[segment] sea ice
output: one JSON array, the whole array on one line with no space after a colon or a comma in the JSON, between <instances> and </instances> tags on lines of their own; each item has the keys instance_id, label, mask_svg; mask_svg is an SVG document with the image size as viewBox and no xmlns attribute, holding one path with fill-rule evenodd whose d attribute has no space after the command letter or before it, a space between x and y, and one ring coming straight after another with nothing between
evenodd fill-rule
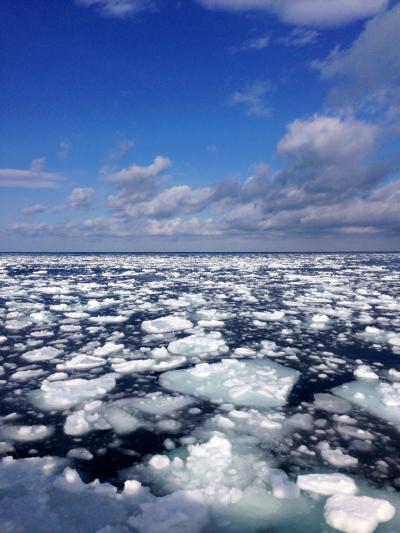
<instances>
[{"instance_id":1,"label":"sea ice","mask_svg":"<svg viewBox=\"0 0 400 533\"><path fill-rule=\"evenodd\" d=\"M172 316L168 316L160 318L154 320L144 321L142 324L142 330L149 334L160 334L167 333L189 329L193 327L193 323L188 320L180 317Z\"/></svg>"},{"instance_id":2,"label":"sea ice","mask_svg":"<svg viewBox=\"0 0 400 533\"><path fill-rule=\"evenodd\" d=\"M335 473L333 474L313 474L299 475L297 479L297 485L302 490L316 493L324 495L341 494L355 494L358 490L356 485L352 479L344 474Z\"/></svg>"},{"instance_id":3,"label":"sea ice","mask_svg":"<svg viewBox=\"0 0 400 533\"><path fill-rule=\"evenodd\" d=\"M72 369L83 370L100 367L106 364L105 360L101 358L84 354L79 354L71 359L64 362L65 363L60 363L56 365L57 370L67 370Z\"/></svg>"},{"instance_id":4,"label":"sea ice","mask_svg":"<svg viewBox=\"0 0 400 533\"><path fill-rule=\"evenodd\" d=\"M337 494L330 497L327 501L325 505L324 517L328 525L344 533L372 533L380 523L386 522L392 519L395 514L395 509L387 500L373 498L365 496L350 496L342 494Z\"/></svg>"},{"instance_id":5,"label":"sea ice","mask_svg":"<svg viewBox=\"0 0 400 533\"><path fill-rule=\"evenodd\" d=\"M65 410L92 399L99 398L103 396L112 389L113 389L116 383L116 378L115 374L106 374L102 376L91 380L80 378L62 381L55 381L49 382L45 380L42 384L40 388L29 393L28 396L32 404L37 408L44 411L61 410Z\"/></svg>"},{"instance_id":6,"label":"sea ice","mask_svg":"<svg viewBox=\"0 0 400 533\"><path fill-rule=\"evenodd\" d=\"M199 491L177 491L173 493L159 498L154 501L140 505L140 509L141 513L130 517L129 524L133 529L139 533L200 533L203 529L208 517L208 507Z\"/></svg>"},{"instance_id":7,"label":"sea ice","mask_svg":"<svg viewBox=\"0 0 400 533\"><path fill-rule=\"evenodd\" d=\"M243 361L232 359L226 359L218 363L209 364L204 362L188 369L171 371L164 374L160 377L160 384L168 389L183 393L202 397L219 402L230 402L237 405L256 407L274 407L285 404L287 398L299 375L297 371L277 364L270 361L257 360Z\"/></svg>"},{"instance_id":8,"label":"sea ice","mask_svg":"<svg viewBox=\"0 0 400 533\"><path fill-rule=\"evenodd\" d=\"M63 351L56 349L52 347L44 347L29 351L24 353L21 357L27 361L31 362L35 362L48 361L53 359L59 356Z\"/></svg>"},{"instance_id":9,"label":"sea ice","mask_svg":"<svg viewBox=\"0 0 400 533\"><path fill-rule=\"evenodd\" d=\"M168 346L168 351L175 355L181 355L187 357L199 357L214 356L220 353L225 353L228 349L220 334L216 334L202 335L196 334L171 342Z\"/></svg>"},{"instance_id":10,"label":"sea ice","mask_svg":"<svg viewBox=\"0 0 400 533\"><path fill-rule=\"evenodd\" d=\"M17 442L27 442L43 440L48 437L51 436L54 430L51 426L40 425L36 425L30 426L26 425L22 426L11 425L7 425L9 424L0 426L0 437L6 440L9 440Z\"/></svg>"},{"instance_id":11,"label":"sea ice","mask_svg":"<svg viewBox=\"0 0 400 533\"><path fill-rule=\"evenodd\" d=\"M334 449L330 448L329 444L325 442L321 442L318 446L319 450L323 459L330 464L339 468L354 467L358 465L358 459L351 456L343 453L339 448Z\"/></svg>"},{"instance_id":12,"label":"sea ice","mask_svg":"<svg viewBox=\"0 0 400 533\"><path fill-rule=\"evenodd\" d=\"M164 360L152 359L154 358L132 360L116 362L112 362L112 367L115 372L122 374L137 373L149 371L162 372L181 366L186 363L186 358L183 356L178 356L174 357L169 357Z\"/></svg>"},{"instance_id":13,"label":"sea ice","mask_svg":"<svg viewBox=\"0 0 400 533\"><path fill-rule=\"evenodd\" d=\"M117 353L121 351L124 347L124 345L122 344L117 344L113 342L106 342L103 346L96 348L93 352L95 356L102 357Z\"/></svg>"},{"instance_id":14,"label":"sea ice","mask_svg":"<svg viewBox=\"0 0 400 533\"><path fill-rule=\"evenodd\" d=\"M193 398L182 396L172 396L163 394L159 392L153 392L155 393L150 393L141 398L132 398L127 400L132 407L142 412L153 415L164 415L184 408L193 403Z\"/></svg>"},{"instance_id":15,"label":"sea ice","mask_svg":"<svg viewBox=\"0 0 400 533\"><path fill-rule=\"evenodd\" d=\"M354 376L358 379L374 380L379 379L379 376L367 365L360 365L355 369L354 374Z\"/></svg>"},{"instance_id":16,"label":"sea ice","mask_svg":"<svg viewBox=\"0 0 400 533\"><path fill-rule=\"evenodd\" d=\"M357 380L332 389L332 392L338 396L355 404L377 417L388 421L394 424L400 430L400 382L385 383L377 380L371 381L359 381Z\"/></svg>"},{"instance_id":17,"label":"sea ice","mask_svg":"<svg viewBox=\"0 0 400 533\"><path fill-rule=\"evenodd\" d=\"M348 412L351 408L351 404L347 401L336 397L331 394L325 393L318 393L314 395L314 406L318 409L332 413L336 413L341 414Z\"/></svg>"}]
</instances>

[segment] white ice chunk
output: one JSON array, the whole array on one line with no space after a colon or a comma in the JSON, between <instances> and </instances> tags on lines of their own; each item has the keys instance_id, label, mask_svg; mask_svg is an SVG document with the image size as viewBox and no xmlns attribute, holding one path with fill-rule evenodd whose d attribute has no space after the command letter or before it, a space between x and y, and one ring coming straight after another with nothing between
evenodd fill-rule
<instances>
[{"instance_id":1,"label":"white ice chunk","mask_svg":"<svg viewBox=\"0 0 400 533\"><path fill-rule=\"evenodd\" d=\"M57 364L56 367L58 370L62 370L75 369L83 370L100 367L106 364L105 360L101 358L84 354L80 354L63 363Z\"/></svg>"},{"instance_id":2,"label":"white ice chunk","mask_svg":"<svg viewBox=\"0 0 400 533\"><path fill-rule=\"evenodd\" d=\"M60 355L63 351L50 347L44 347L29 351L24 353L21 357L27 361L32 362L48 361L53 359Z\"/></svg>"},{"instance_id":3,"label":"white ice chunk","mask_svg":"<svg viewBox=\"0 0 400 533\"><path fill-rule=\"evenodd\" d=\"M196 365L192 368L168 372L159 377L162 386L175 391L202 397L215 401L230 402L234 404L253 407L274 407L285 404L288 396L298 377L298 372L290 368L284 367L270 361L259 360L243 361L232 359L226 359L221 362L212 364L204 363Z\"/></svg>"},{"instance_id":4,"label":"white ice chunk","mask_svg":"<svg viewBox=\"0 0 400 533\"><path fill-rule=\"evenodd\" d=\"M155 334L166 333L185 330L193 327L193 323L188 320L181 317L171 316L166 316L158 319L146 321L142 322L142 330L149 334Z\"/></svg>"},{"instance_id":5,"label":"white ice chunk","mask_svg":"<svg viewBox=\"0 0 400 533\"><path fill-rule=\"evenodd\" d=\"M336 473L332 474L315 474L299 475L297 479L297 484L300 489L303 490L324 495L341 494L355 494L357 491L357 487L353 479L343 474Z\"/></svg>"},{"instance_id":6,"label":"white ice chunk","mask_svg":"<svg viewBox=\"0 0 400 533\"><path fill-rule=\"evenodd\" d=\"M164 360L159 360L150 358L148 359L141 359L125 361L114 363L112 365L113 370L118 373L123 374L151 371L162 372L181 366L186 362L186 358L183 356L178 356L176 357L170 357Z\"/></svg>"},{"instance_id":7,"label":"white ice chunk","mask_svg":"<svg viewBox=\"0 0 400 533\"><path fill-rule=\"evenodd\" d=\"M46 373L43 369L39 369L35 370L22 370L14 372L11 376L11 379L18 381L23 382L30 380L30 379L38 377Z\"/></svg>"},{"instance_id":8,"label":"white ice chunk","mask_svg":"<svg viewBox=\"0 0 400 533\"><path fill-rule=\"evenodd\" d=\"M324 516L328 525L344 533L372 533L377 527L381 523L387 522L393 518L395 514L395 509L387 500L373 498L365 496L351 496L340 494L336 494L328 499L325 505Z\"/></svg>"},{"instance_id":9,"label":"white ice chunk","mask_svg":"<svg viewBox=\"0 0 400 533\"><path fill-rule=\"evenodd\" d=\"M330 448L328 443L321 442L318 447L319 447L322 458L327 462L332 465L339 468L344 467L344 468L357 466L358 462L357 458L351 456L343 453L339 448L335 449Z\"/></svg>"},{"instance_id":10,"label":"white ice chunk","mask_svg":"<svg viewBox=\"0 0 400 533\"><path fill-rule=\"evenodd\" d=\"M359 379L374 380L379 379L379 376L367 365L360 365L355 369L354 374L354 376Z\"/></svg>"},{"instance_id":11,"label":"white ice chunk","mask_svg":"<svg viewBox=\"0 0 400 533\"><path fill-rule=\"evenodd\" d=\"M100 377L90 380L81 378L62 381L43 382L40 389L33 391L29 393L29 398L32 404L37 408L44 411L61 410L65 410L92 399L103 397L108 392L113 389L116 383L116 378L115 374L106 374Z\"/></svg>"},{"instance_id":12,"label":"white ice chunk","mask_svg":"<svg viewBox=\"0 0 400 533\"><path fill-rule=\"evenodd\" d=\"M314 314L311 319L313 323L318 324L325 324L329 321L329 317L325 314Z\"/></svg>"},{"instance_id":13,"label":"white ice chunk","mask_svg":"<svg viewBox=\"0 0 400 533\"><path fill-rule=\"evenodd\" d=\"M283 319L285 315L285 312L280 310L274 310L276 311L268 312L253 312L253 315L255 319L262 321L279 321Z\"/></svg>"},{"instance_id":14,"label":"white ice chunk","mask_svg":"<svg viewBox=\"0 0 400 533\"><path fill-rule=\"evenodd\" d=\"M0 427L0 435L2 439L18 442L27 442L43 440L48 437L52 435L54 430L51 426L39 425L34 425L30 426L26 425L22 426L10 425L4 425Z\"/></svg>"},{"instance_id":15,"label":"white ice chunk","mask_svg":"<svg viewBox=\"0 0 400 533\"><path fill-rule=\"evenodd\" d=\"M372 381L356 381L334 388L331 392L357 405L377 417L391 422L400 429L400 382L385 383L377 380Z\"/></svg>"},{"instance_id":16,"label":"white ice chunk","mask_svg":"<svg viewBox=\"0 0 400 533\"><path fill-rule=\"evenodd\" d=\"M106 342L103 346L96 348L93 352L95 356L102 357L119 352L124 348L124 344L117 344L113 342Z\"/></svg>"},{"instance_id":17,"label":"white ice chunk","mask_svg":"<svg viewBox=\"0 0 400 533\"><path fill-rule=\"evenodd\" d=\"M224 340L214 335L210 334L211 335L193 335L171 342L168 346L168 351L175 355L182 355L186 357L199 357L212 356L227 351L227 347Z\"/></svg>"}]
</instances>

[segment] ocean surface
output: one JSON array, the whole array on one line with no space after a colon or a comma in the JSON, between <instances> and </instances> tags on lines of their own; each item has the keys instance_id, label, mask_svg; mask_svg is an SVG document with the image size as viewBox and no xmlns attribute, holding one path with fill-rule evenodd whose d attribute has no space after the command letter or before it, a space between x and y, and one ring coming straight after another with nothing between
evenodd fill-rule
<instances>
[{"instance_id":1,"label":"ocean surface","mask_svg":"<svg viewBox=\"0 0 400 533\"><path fill-rule=\"evenodd\" d=\"M0 466L0 532L183 532L210 531L261 532L400 531L400 255L391 253L293 254L0 254L0 453L4 458ZM375 501L391 502L376 511ZM359 495L374 498L360 504Z\"/></svg>"}]
</instances>

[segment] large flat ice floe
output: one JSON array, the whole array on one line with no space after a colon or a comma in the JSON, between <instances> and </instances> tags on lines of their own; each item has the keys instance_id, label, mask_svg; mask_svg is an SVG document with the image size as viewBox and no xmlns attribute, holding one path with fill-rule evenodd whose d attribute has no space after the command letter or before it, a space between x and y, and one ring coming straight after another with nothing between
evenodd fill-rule
<instances>
[{"instance_id":1,"label":"large flat ice floe","mask_svg":"<svg viewBox=\"0 0 400 533\"><path fill-rule=\"evenodd\" d=\"M336 395L364 409L371 414L392 423L400 430L400 382L387 383L375 380L373 381L357 381L359 380L337 387L332 390Z\"/></svg>"},{"instance_id":2,"label":"large flat ice floe","mask_svg":"<svg viewBox=\"0 0 400 533\"><path fill-rule=\"evenodd\" d=\"M153 320L145 321L142 324L142 330L149 334L161 334L185 330L193 327L193 323L186 319L181 317L171 316L167 316Z\"/></svg>"},{"instance_id":3,"label":"large flat ice floe","mask_svg":"<svg viewBox=\"0 0 400 533\"><path fill-rule=\"evenodd\" d=\"M29 398L34 407L44 411L61 411L75 406L83 402L102 397L108 392L114 388L116 383L116 374L106 374L98 378L95 378L90 380L81 378L73 379L62 381L54 381L50 382L45 380L42 384L40 388L29 393Z\"/></svg>"},{"instance_id":4,"label":"large flat ice floe","mask_svg":"<svg viewBox=\"0 0 400 533\"><path fill-rule=\"evenodd\" d=\"M212 364L202 363L188 369L171 371L164 374L160 377L160 382L163 387L182 393L194 395L217 402L230 402L237 405L266 408L279 406L285 404L287 398L299 375L297 371L269 361L258 360L242 361L234 359L225 359L221 362Z\"/></svg>"}]
</instances>

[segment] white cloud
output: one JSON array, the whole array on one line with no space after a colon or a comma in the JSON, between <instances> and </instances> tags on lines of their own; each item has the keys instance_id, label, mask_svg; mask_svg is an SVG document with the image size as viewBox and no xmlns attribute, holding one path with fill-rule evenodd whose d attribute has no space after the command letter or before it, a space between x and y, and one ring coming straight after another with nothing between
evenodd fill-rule
<instances>
[{"instance_id":1,"label":"white cloud","mask_svg":"<svg viewBox=\"0 0 400 533\"><path fill-rule=\"evenodd\" d=\"M212 194L211 188L192 189L186 185L180 185L165 190L161 192L149 201L145 202L134 203L128 202L123 206L123 210L126 215L132 217L140 217L145 216L161 218L171 216L178 213L189 213L201 211L207 204Z\"/></svg>"},{"instance_id":2,"label":"white cloud","mask_svg":"<svg viewBox=\"0 0 400 533\"><path fill-rule=\"evenodd\" d=\"M168 157L156 156L153 162L149 166L132 165L119 171L106 176L106 180L122 185L136 185L145 180L152 179L158 176L162 172L171 166L171 162Z\"/></svg>"},{"instance_id":3,"label":"white cloud","mask_svg":"<svg viewBox=\"0 0 400 533\"><path fill-rule=\"evenodd\" d=\"M94 189L89 187L83 188L74 188L70 194L67 198L65 206L70 208L79 209L86 209L91 207L95 193Z\"/></svg>"},{"instance_id":4,"label":"white cloud","mask_svg":"<svg viewBox=\"0 0 400 533\"><path fill-rule=\"evenodd\" d=\"M6 168L0 169L0 187L9 188L47 189L55 188L59 187L59 183L63 178L60 174L44 171L45 158L41 158L39 159L34 159L29 170L16 169L12 168Z\"/></svg>"},{"instance_id":5,"label":"white cloud","mask_svg":"<svg viewBox=\"0 0 400 533\"><path fill-rule=\"evenodd\" d=\"M400 55L398 46L400 31L400 4L396 4L392 9L376 17L367 23L364 30L347 50L334 49L327 58L321 61L313 61L313 67L319 70L323 79L337 82L337 86L333 91L333 97L341 102L345 100L358 104L372 102L376 105L389 105L400 102Z\"/></svg>"},{"instance_id":6,"label":"white cloud","mask_svg":"<svg viewBox=\"0 0 400 533\"><path fill-rule=\"evenodd\" d=\"M357 160L365 156L373 147L379 130L375 125L353 119L342 119L335 117L316 115L309 120L296 120L289 125L286 134L278 144L278 154L284 157L303 162L308 160L319 161Z\"/></svg>"},{"instance_id":7,"label":"white cloud","mask_svg":"<svg viewBox=\"0 0 400 533\"><path fill-rule=\"evenodd\" d=\"M129 17L146 10L152 8L153 3L149 0L75 0L75 4L87 7L95 7L102 16L114 18L122 18Z\"/></svg>"},{"instance_id":8,"label":"white cloud","mask_svg":"<svg viewBox=\"0 0 400 533\"><path fill-rule=\"evenodd\" d=\"M286 23L305 26L314 26L318 27L331 26L336 26L348 23L357 20L371 17L387 8L388 4L388 0L197 0L200 4L209 9L220 9L239 12L243 11L258 10L273 14L277 16Z\"/></svg>"},{"instance_id":9,"label":"white cloud","mask_svg":"<svg viewBox=\"0 0 400 533\"><path fill-rule=\"evenodd\" d=\"M266 104L265 99L266 94L271 91L271 84L266 81L256 81L247 85L243 90L234 92L228 103L233 106L240 105L244 106L248 115L259 117L265 117L270 115L271 111L270 107Z\"/></svg>"},{"instance_id":10,"label":"white cloud","mask_svg":"<svg viewBox=\"0 0 400 533\"><path fill-rule=\"evenodd\" d=\"M147 166L143 166L135 164L116 172L104 176L106 180L115 184L118 190L117 194L109 196L108 199L110 206L116 209L125 209L126 206L152 199L160 190L162 181L164 180L163 172L169 168L172 164L169 158L162 156L157 156L151 164Z\"/></svg>"}]
</instances>

